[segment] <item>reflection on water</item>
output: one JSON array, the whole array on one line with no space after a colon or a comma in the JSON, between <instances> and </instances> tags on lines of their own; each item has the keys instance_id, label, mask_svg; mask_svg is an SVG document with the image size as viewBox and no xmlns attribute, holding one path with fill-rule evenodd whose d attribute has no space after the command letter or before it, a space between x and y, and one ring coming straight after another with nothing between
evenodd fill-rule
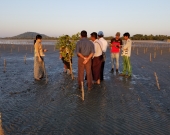
<instances>
[{"instance_id":1,"label":"reflection on water","mask_svg":"<svg viewBox=\"0 0 170 135\"><path fill-rule=\"evenodd\" d=\"M34 40L12 40L0 39L0 44L10 44L23 45L33 45L34 44ZM56 44L56 40L42 40L42 44L45 45L55 45Z\"/></svg>"}]
</instances>

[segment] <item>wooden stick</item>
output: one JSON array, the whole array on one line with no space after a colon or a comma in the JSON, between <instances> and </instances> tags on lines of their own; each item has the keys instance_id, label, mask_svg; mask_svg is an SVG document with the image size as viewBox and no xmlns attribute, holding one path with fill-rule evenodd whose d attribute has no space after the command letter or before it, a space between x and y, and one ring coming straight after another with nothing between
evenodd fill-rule
<instances>
[{"instance_id":1,"label":"wooden stick","mask_svg":"<svg viewBox=\"0 0 170 135\"><path fill-rule=\"evenodd\" d=\"M24 62L26 65L26 54L24 57Z\"/></svg>"},{"instance_id":2,"label":"wooden stick","mask_svg":"<svg viewBox=\"0 0 170 135\"><path fill-rule=\"evenodd\" d=\"M46 85L48 82L48 78L46 69L44 60L43 63L44 71L46 78Z\"/></svg>"},{"instance_id":3,"label":"wooden stick","mask_svg":"<svg viewBox=\"0 0 170 135\"><path fill-rule=\"evenodd\" d=\"M144 50L144 55L146 51L145 52L145 47Z\"/></svg>"},{"instance_id":4,"label":"wooden stick","mask_svg":"<svg viewBox=\"0 0 170 135\"><path fill-rule=\"evenodd\" d=\"M137 55L139 55L138 51L138 47L137 50Z\"/></svg>"},{"instance_id":5,"label":"wooden stick","mask_svg":"<svg viewBox=\"0 0 170 135\"><path fill-rule=\"evenodd\" d=\"M4 135L4 131L2 127L2 118L1 120L2 117L0 112L0 135Z\"/></svg>"},{"instance_id":6,"label":"wooden stick","mask_svg":"<svg viewBox=\"0 0 170 135\"><path fill-rule=\"evenodd\" d=\"M6 71L6 59L4 59L4 74Z\"/></svg>"},{"instance_id":7,"label":"wooden stick","mask_svg":"<svg viewBox=\"0 0 170 135\"><path fill-rule=\"evenodd\" d=\"M154 52L154 58L156 58L156 52Z\"/></svg>"},{"instance_id":8,"label":"wooden stick","mask_svg":"<svg viewBox=\"0 0 170 135\"><path fill-rule=\"evenodd\" d=\"M84 86L83 82L81 82L81 87L82 95L82 99L84 102Z\"/></svg>"},{"instance_id":9,"label":"wooden stick","mask_svg":"<svg viewBox=\"0 0 170 135\"><path fill-rule=\"evenodd\" d=\"M150 62L152 62L152 54L150 52Z\"/></svg>"},{"instance_id":10,"label":"wooden stick","mask_svg":"<svg viewBox=\"0 0 170 135\"><path fill-rule=\"evenodd\" d=\"M156 73L155 71L154 73L156 81L156 84L159 91L160 89L160 87L157 74Z\"/></svg>"},{"instance_id":11,"label":"wooden stick","mask_svg":"<svg viewBox=\"0 0 170 135\"><path fill-rule=\"evenodd\" d=\"M71 60L69 60L70 66L70 73L73 81L74 77L73 70L72 68L72 64Z\"/></svg>"}]
</instances>

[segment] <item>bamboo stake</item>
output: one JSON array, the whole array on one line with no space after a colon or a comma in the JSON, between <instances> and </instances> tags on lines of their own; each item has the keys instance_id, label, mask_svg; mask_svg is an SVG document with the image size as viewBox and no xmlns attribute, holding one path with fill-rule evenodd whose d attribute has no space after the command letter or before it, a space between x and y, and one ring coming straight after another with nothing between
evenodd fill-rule
<instances>
[{"instance_id":1,"label":"bamboo stake","mask_svg":"<svg viewBox=\"0 0 170 135\"><path fill-rule=\"evenodd\" d=\"M6 59L4 59L4 74L6 71Z\"/></svg>"},{"instance_id":2,"label":"bamboo stake","mask_svg":"<svg viewBox=\"0 0 170 135\"><path fill-rule=\"evenodd\" d=\"M81 87L82 95L82 99L84 102L84 86L83 82L81 82Z\"/></svg>"},{"instance_id":3,"label":"bamboo stake","mask_svg":"<svg viewBox=\"0 0 170 135\"><path fill-rule=\"evenodd\" d=\"M152 54L150 52L150 62L152 62Z\"/></svg>"},{"instance_id":4,"label":"bamboo stake","mask_svg":"<svg viewBox=\"0 0 170 135\"><path fill-rule=\"evenodd\" d=\"M159 91L160 89L160 87L157 74L156 73L155 71L154 73L156 81L156 84Z\"/></svg>"},{"instance_id":5,"label":"bamboo stake","mask_svg":"<svg viewBox=\"0 0 170 135\"><path fill-rule=\"evenodd\" d=\"M154 58L156 58L156 52L154 52Z\"/></svg>"},{"instance_id":6,"label":"bamboo stake","mask_svg":"<svg viewBox=\"0 0 170 135\"><path fill-rule=\"evenodd\" d=\"M0 135L4 135L4 132L2 126L2 118L1 120L2 117L0 112Z\"/></svg>"},{"instance_id":7,"label":"bamboo stake","mask_svg":"<svg viewBox=\"0 0 170 135\"><path fill-rule=\"evenodd\" d=\"M24 62L26 65L26 54L24 57Z\"/></svg>"},{"instance_id":8,"label":"bamboo stake","mask_svg":"<svg viewBox=\"0 0 170 135\"><path fill-rule=\"evenodd\" d=\"M46 85L48 82L48 78L45 66L45 62L43 61L44 72L46 77Z\"/></svg>"}]
</instances>

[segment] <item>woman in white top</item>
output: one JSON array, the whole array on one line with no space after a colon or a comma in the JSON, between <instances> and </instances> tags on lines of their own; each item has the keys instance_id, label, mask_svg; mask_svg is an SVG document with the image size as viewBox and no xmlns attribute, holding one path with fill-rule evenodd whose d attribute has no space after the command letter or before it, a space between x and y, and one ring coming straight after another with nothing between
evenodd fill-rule
<instances>
[{"instance_id":1,"label":"woman in white top","mask_svg":"<svg viewBox=\"0 0 170 135\"><path fill-rule=\"evenodd\" d=\"M36 80L40 80L44 77L45 73L44 60L44 55L45 57L44 52L48 51L45 49L44 50L41 43L42 37L41 35L37 35L36 38L36 40L34 42L34 77Z\"/></svg>"},{"instance_id":2,"label":"woman in white top","mask_svg":"<svg viewBox=\"0 0 170 135\"><path fill-rule=\"evenodd\" d=\"M94 45L95 51L92 61L92 71L93 79L96 84L100 84L100 74L101 70L102 58L102 44L97 38L97 34L98 33L95 32L91 33L91 40L93 41Z\"/></svg>"}]
</instances>

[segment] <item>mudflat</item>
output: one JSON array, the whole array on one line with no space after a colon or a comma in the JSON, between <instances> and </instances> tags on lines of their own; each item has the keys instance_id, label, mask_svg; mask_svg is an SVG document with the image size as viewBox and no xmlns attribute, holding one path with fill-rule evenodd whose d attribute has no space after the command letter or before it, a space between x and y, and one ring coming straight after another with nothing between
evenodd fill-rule
<instances>
[{"instance_id":1,"label":"mudflat","mask_svg":"<svg viewBox=\"0 0 170 135\"><path fill-rule=\"evenodd\" d=\"M132 78L124 78L115 73L114 74L110 73L111 67L109 48L107 52L107 60L105 66L105 80L99 85L95 85L91 91L88 91L85 84L85 100L82 102L81 95L81 91L77 89L77 57L73 57L73 71L75 78L73 81L70 76L62 72L63 70L63 65L61 60L59 60L59 54L53 45L44 45L48 50L45 57L45 63L48 76L48 84L45 79L38 82L34 80L33 75L33 46L29 45L0 45L0 111L2 118L0 130L6 135L89 135L124 135L169 135L170 133L170 50L170 44L145 42L145 43L135 41L132 48L132 54L131 59L133 74ZM157 74L160 90L158 89L154 73ZM122 59L120 55L120 72L122 69ZM4 60L6 66L4 67Z\"/></svg>"}]
</instances>

